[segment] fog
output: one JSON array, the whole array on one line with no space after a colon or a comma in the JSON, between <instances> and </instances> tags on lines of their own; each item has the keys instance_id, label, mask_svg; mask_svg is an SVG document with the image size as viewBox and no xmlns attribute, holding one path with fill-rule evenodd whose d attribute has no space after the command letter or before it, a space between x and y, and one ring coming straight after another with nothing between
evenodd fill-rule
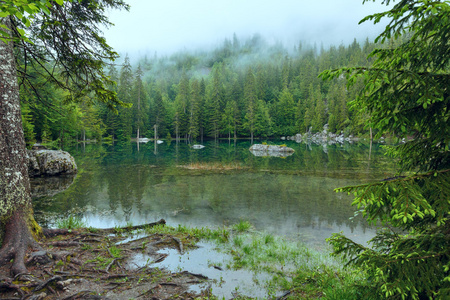
<instances>
[{"instance_id":1,"label":"fog","mask_svg":"<svg viewBox=\"0 0 450 300\"><path fill-rule=\"evenodd\" d=\"M194 50L207 47L215 46L223 42L225 38L231 39L235 33L239 38L246 38L256 33L261 34L269 43L282 43L287 46L296 44L300 41L324 46L344 44L349 44L353 39L362 40L367 37L372 40L378 35L385 26L386 22L376 25L368 21L358 26L359 21L367 15L386 10L386 6L381 4L381 0L375 3L369 2L363 5L361 0L322 0L318 1L304 0L273 0L267 1L241 0L127 0L131 7L130 11L113 11L109 12L110 21L116 25L104 31L107 41L120 54L128 53L132 56L153 53L160 55L168 55L181 50Z\"/></svg>"}]
</instances>

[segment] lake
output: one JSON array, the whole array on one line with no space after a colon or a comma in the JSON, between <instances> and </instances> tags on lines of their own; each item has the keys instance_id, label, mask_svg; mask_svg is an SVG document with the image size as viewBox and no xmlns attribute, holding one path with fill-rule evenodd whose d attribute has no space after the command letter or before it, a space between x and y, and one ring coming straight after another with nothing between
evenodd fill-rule
<instances>
[{"instance_id":1,"label":"lake","mask_svg":"<svg viewBox=\"0 0 450 300\"><path fill-rule=\"evenodd\" d=\"M296 150L293 154L285 158L256 156L249 151L250 141L229 142L225 140L218 143L213 141L205 142L203 149L194 149L184 142L172 142L156 145L152 142L138 145L132 142L113 145L101 145L95 144L79 145L64 149L75 157L79 170L76 177L52 178L52 186L70 186L64 191L53 195L41 196L49 193L45 185L34 185L34 190L41 194L33 199L36 219L43 225L53 227L58 219L73 215L81 217L88 226L103 228L131 224L135 225L157 221L162 218L171 226L181 225L214 228L235 224L242 220L249 221L256 229L302 241L312 247L321 248L332 233L342 231L357 242L365 242L374 235L375 229L371 227L359 216L354 217L356 208L351 206L352 197L332 191L338 187L364 183L392 176L395 165L393 161L384 155L384 150L376 143L370 148L369 143L350 143L330 145L300 144L288 141L270 141L271 144L286 144Z\"/></svg>"}]
</instances>

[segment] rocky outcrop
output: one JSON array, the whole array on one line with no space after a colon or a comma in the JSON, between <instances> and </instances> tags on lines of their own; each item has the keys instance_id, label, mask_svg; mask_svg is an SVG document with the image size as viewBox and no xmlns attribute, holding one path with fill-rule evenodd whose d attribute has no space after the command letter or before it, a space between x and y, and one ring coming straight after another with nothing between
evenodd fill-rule
<instances>
[{"instance_id":1,"label":"rocky outcrop","mask_svg":"<svg viewBox=\"0 0 450 300\"><path fill-rule=\"evenodd\" d=\"M351 142L355 140L355 139L352 135L345 137L343 131L339 134L328 132L328 126L327 123L324 127L322 132L313 133L309 132L302 134L298 134L294 136L288 137L284 137L280 138L283 140L285 139L294 141L298 143L304 142L309 144L310 143L322 145L325 144L342 144L345 142Z\"/></svg>"},{"instance_id":2,"label":"rocky outcrop","mask_svg":"<svg viewBox=\"0 0 450 300\"><path fill-rule=\"evenodd\" d=\"M286 157L291 155L294 153L294 149L290 148L286 146L270 145L258 144L254 144L249 149L252 154L256 156L265 156L282 157Z\"/></svg>"},{"instance_id":3,"label":"rocky outcrop","mask_svg":"<svg viewBox=\"0 0 450 300\"><path fill-rule=\"evenodd\" d=\"M77 174L77 166L73 157L67 152L60 150L27 150L28 160L29 177L44 176L64 175L71 174Z\"/></svg>"}]
</instances>

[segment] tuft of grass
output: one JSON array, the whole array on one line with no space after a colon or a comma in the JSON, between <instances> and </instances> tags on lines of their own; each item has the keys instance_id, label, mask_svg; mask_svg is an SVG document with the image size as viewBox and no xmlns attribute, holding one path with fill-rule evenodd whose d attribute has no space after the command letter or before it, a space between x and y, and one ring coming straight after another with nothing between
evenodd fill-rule
<instances>
[{"instance_id":1,"label":"tuft of grass","mask_svg":"<svg viewBox=\"0 0 450 300\"><path fill-rule=\"evenodd\" d=\"M86 226L86 224L80 217L71 215L67 217L68 218L58 220L56 223L57 228L62 229L67 229L71 230L74 229L85 228Z\"/></svg>"},{"instance_id":2,"label":"tuft of grass","mask_svg":"<svg viewBox=\"0 0 450 300\"><path fill-rule=\"evenodd\" d=\"M252 224L251 226L250 222L241 220L238 224L233 225L232 228L236 231L242 233L247 231L251 228Z\"/></svg>"},{"instance_id":3,"label":"tuft of grass","mask_svg":"<svg viewBox=\"0 0 450 300\"><path fill-rule=\"evenodd\" d=\"M121 251L123 251L115 246L111 246L113 247L108 248L108 251L112 257L117 258L121 258Z\"/></svg>"},{"instance_id":4,"label":"tuft of grass","mask_svg":"<svg viewBox=\"0 0 450 300\"><path fill-rule=\"evenodd\" d=\"M264 244L267 244L265 245L269 244L274 243L275 239L273 235L267 234L264 237Z\"/></svg>"}]
</instances>

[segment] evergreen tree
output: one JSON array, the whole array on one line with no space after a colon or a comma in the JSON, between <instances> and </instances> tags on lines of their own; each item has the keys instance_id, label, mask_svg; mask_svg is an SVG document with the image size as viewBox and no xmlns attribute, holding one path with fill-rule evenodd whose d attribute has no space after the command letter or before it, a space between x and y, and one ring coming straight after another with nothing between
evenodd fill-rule
<instances>
[{"instance_id":1,"label":"evergreen tree","mask_svg":"<svg viewBox=\"0 0 450 300\"><path fill-rule=\"evenodd\" d=\"M152 126L151 130L153 130L155 126L156 126L158 134L164 134L166 133L167 121L166 123L167 117L167 110L165 105L164 104L163 97L158 88L154 93L153 100L152 110L151 114L152 116L152 120L151 122Z\"/></svg>"},{"instance_id":2,"label":"evergreen tree","mask_svg":"<svg viewBox=\"0 0 450 300\"><path fill-rule=\"evenodd\" d=\"M147 97L143 83L142 79L143 73L140 63L135 73L134 79L132 98L133 102L133 131L136 132L136 137L139 138L145 125L144 122L146 119L146 115Z\"/></svg>"},{"instance_id":3,"label":"evergreen tree","mask_svg":"<svg viewBox=\"0 0 450 300\"><path fill-rule=\"evenodd\" d=\"M278 113L277 119L278 133L282 135L291 135L295 134L295 118L296 108L293 97L288 88L285 88L280 95L278 103L276 104L277 108L277 115Z\"/></svg>"},{"instance_id":4,"label":"evergreen tree","mask_svg":"<svg viewBox=\"0 0 450 300\"><path fill-rule=\"evenodd\" d=\"M32 122L32 118L31 111L28 104L27 105L26 103L21 105L22 122L23 126L24 136L27 146L33 145L36 141L35 138L34 125Z\"/></svg>"},{"instance_id":5,"label":"evergreen tree","mask_svg":"<svg viewBox=\"0 0 450 300\"><path fill-rule=\"evenodd\" d=\"M129 104L133 103L133 74L132 69L128 55L126 55L120 71L118 90L117 94L119 99L123 102ZM118 137L121 140L130 140L132 133L132 110L130 109L121 107L119 110L119 127L117 131Z\"/></svg>"},{"instance_id":6,"label":"evergreen tree","mask_svg":"<svg viewBox=\"0 0 450 300\"><path fill-rule=\"evenodd\" d=\"M255 78L252 69L249 67L245 77L244 92L244 98L246 105L246 112L245 116L244 127L250 134L251 140L253 141L255 131L256 113L258 102L257 104L257 99L255 82Z\"/></svg>"},{"instance_id":7,"label":"evergreen tree","mask_svg":"<svg viewBox=\"0 0 450 300\"><path fill-rule=\"evenodd\" d=\"M43 249L36 241L42 233L42 228L34 221L23 130L21 121L19 87L16 75L16 54L21 51L28 61L23 65L40 64L35 57L47 57L53 61L52 65L42 77L56 83L69 92L67 99L78 99L78 96L94 93L99 101L105 102L113 106L120 103L112 92L105 88L109 79L103 74L104 60L113 59L117 56L108 45L100 34L99 26L109 25L108 19L104 15L105 9L127 7L123 2L119 1L70 1L1 1L2 11L0 22L0 103L0 160L2 164L0 171L0 190L2 190L0 223L2 242L0 252L0 264L12 262L11 270L12 276L28 273L24 261L25 255L28 249ZM20 72L26 76L26 69Z\"/></svg>"},{"instance_id":8,"label":"evergreen tree","mask_svg":"<svg viewBox=\"0 0 450 300\"><path fill-rule=\"evenodd\" d=\"M208 122L208 131L210 135L216 139L218 138L221 130L220 124L221 120L221 112L220 107L223 100L223 96L220 76L221 64L216 64L213 68L213 75L208 87L206 110Z\"/></svg>"},{"instance_id":9,"label":"evergreen tree","mask_svg":"<svg viewBox=\"0 0 450 300\"><path fill-rule=\"evenodd\" d=\"M363 77L364 85L359 97L351 104L362 113L370 115L373 126L379 130L378 135L389 134L403 138L414 137L406 143L391 147L388 152L398 159L401 168L396 176L374 183L338 189L356 195L353 203L362 209L364 215L369 221L378 222L385 227L370 242L371 247L358 244L341 234L335 234L330 240L336 254L343 254L351 264L363 267L370 277L369 293L379 293L386 298L401 299L450 299L450 293L450 150L450 118L449 67L450 63L448 35L448 21L450 17L450 4L446 1L417 1L403 0L392 6L389 11L368 16L363 21L372 20L376 23L385 17L389 17L390 23L377 39L389 46L372 51L375 61L372 67L347 68L323 73L322 78L339 77L345 72L351 84ZM408 39L401 38L406 32L410 35ZM390 43L393 36L395 43Z\"/></svg>"},{"instance_id":10,"label":"evergreen tree","mask_svg":"<svg viewBox=\"0 0 450 300\"><path fill-rule=\"evenodd\" d=\"M232 132L233 134L234 139L236 139L236 133L238 121L237 122L238 110L237 105L235 101L234 100L230 100L227 104L224 111L222 115L222 119L221 124L222 132L228 135L228 138L230 141L231 137Z\"/></svg>"},{"instance_id":11,"label":"evergreen tree","mask_svg":"<svg viewBox=\"0 0 450 300\"><path fill-rule=\"evenodd\" d=\"M272 124L269 112L269 110L266 103L262 100L257 100L256 107L255 117L254 128L254 134L260 137L267 137L271 135L272 133Z\"/></svg>"},{"instance_id":12,"label":"evergreen tree","mask_svg":"<svg viewBox=\"0 0 450 300\"><path fill-rule=\"evenodd\" d=\"M189 110L189 138L194 141L199 137L200 133L200 118L201 120L200 111L200 105L202 104L200 83L198 80L194 79L191 84L191 98Z\"/></svg>"},{"instance_id":13,"label":"evergreen tree","mask_svg":"<svg viewBox=\"0 0 450 300\"><path fill-rule=\"evenodd\" d=\"M178 139L182 136L186 136L188 133L188 112L190 93L189 80L186 73L183 71L182 77L178 85L177 94L175 100L175 109L174 126L176 138Z\"/></svg>"}]
</instances>

